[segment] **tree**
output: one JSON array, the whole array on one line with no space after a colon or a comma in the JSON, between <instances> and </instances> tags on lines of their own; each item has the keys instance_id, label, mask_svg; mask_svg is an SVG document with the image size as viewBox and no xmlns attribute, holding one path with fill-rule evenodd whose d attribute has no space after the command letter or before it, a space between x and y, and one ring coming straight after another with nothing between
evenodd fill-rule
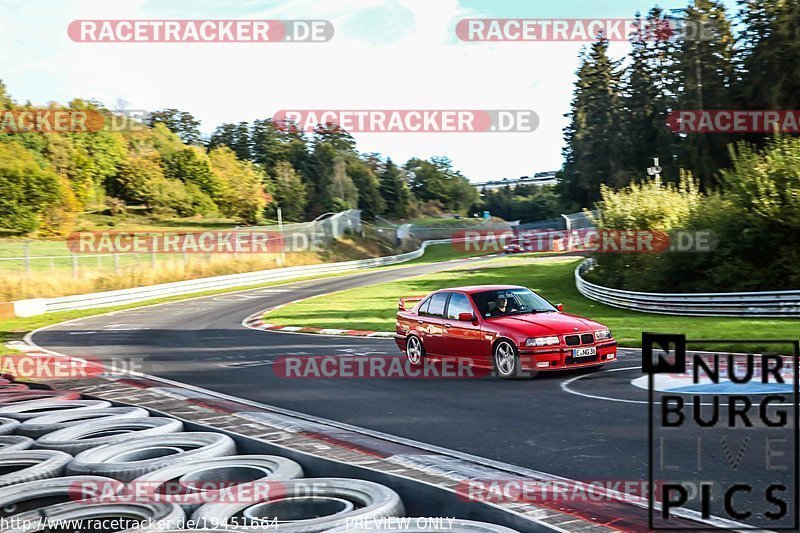
<instances>
[{"instance_id":1,"label":"tree","mask_svg":"<svg viewBox=\"0 0 800 533\"><path fill-rule=\"evenodd\" d=\"M676 154L678 138L665 125L670 110L674 108L677 78L674 73L676 46L669 29L671 23L660 8L652 8L644 20L636 13L636 32L630 36L631 50L624 77L624 88L622 94L623 115L619 134L620 156L620 173L623 183L628 183L640 176L643 170L652 165L653 157L658 157L663 170L662 174L668 179L678 179L678 165Z\"/></svg>"},{"instance_id":2,"label":"tree","mask_svg":"<svg viewBox=\"0 0 800 533\"><path fill-rule=\"evenodd\" d=\"M356 157L351 157L346 160L346 171L348 176L350 176L358 192L358 208L362 210L362 218L368 220L372 220L378 215L382 214L385 209L385 203L380 193L380 182L374 170L367 163Z\"/></svg>"},{"instance_id":3,"label":"tree","mask_svg":"<svg viewBox=\"0 0 800 533\"><path fill-rule=\"evenodd\" d=\"M334 160L331 181L328 187L327 195L330 199L333 210L337 211L341 211L357 207L359 194L357 189L352 179L347 175L346 168L346 164L343 158L340 156Z\"/></svg>"},{"instance_id":4,"label":"tree","mask_svg":"<svg viewBox=\"0 0 800 533\"><path fill-rule=\"evenodd\" d=\"M278 163L287 161L287 144L284 140L280 125L275 123L271 118L254 121L251 134L252 152L253 161L261 165L267 174L274 175Z\"/></svg>"},{"instance_id":5,"label":"tree","mask_svg":"<svg viewBox=\"0 0 800 533\"><path fill-rule=\"evenodd\" d=\"M30 152L15 142L2 142L0 146L0 227L20 233L30 233L40 228L46 213L68 201L68 190L55 172L40 166Z\"/></svg>"},{"instance_id":6,"label":"tree","mask_svg":"<svg viewBox=\"0 0 800 533\"><path fill-rule=\"evenodd\" d=\"M797 22L800 18L800 4L794 0L740 0L742 8L739 14L739 20L744 27L741 40L743 73L738 89L742 104L749 109L800 109L800 35ZM766 137L762 135L757 138L762 145L765 141Z\"/></svg>"},{"instance_id":7,"label":"tree","mask_svg":"<svg viewBox=\"0 0 800 533\"><path fill-rule=\"evenodd\" d=\"M448 209L454 211L465 212L478 198L478 193L466 177L453 169L451 161L445 157L433 157L429 162L415 158L408 161L404 167L411 177L411 191L418 200L436 202Z\"/></svg>"},{"instance_id":8,"label":"tree","mask_svg":"<svg viewBox=\"0 0 800 533\"><path fill-rule=\"evenodd\" d=\"M207 149L211 150L215 148L224 146L230 148L240 160L252 160L252 153L249 126L247 122L240 122L239 124L227 123L219 125L212 134L207 144Z\"/></svg>"},{"instance_id":9,"label":"tree","mask_svg":"<svg viewBox=\"0 0 800 533\"><path fill-rule=\"evenodd\" d=\"M229 147L218 147L208 152L212 171L223 186L217 204L224 215L237 218L246 224L255 224L261 219L267 198L263 185L264 176L259 169L249 162L237 159L236 155Z\"/></svg>"},{"instance_id":10,"label":"tree","mask_svg":"<svg viewBox=\"0 0 800 533\"><path fill-rule=\"evenodd\" d=\"M195 118L192 114L172 108L168 108L153 112L147 117L147 124L152 127L158 123L163 123L169 130L178 135L185 144L201 146L202 138L199 128L201 122Z\"/></svg>"},{"instance_id":11,"label":"tree","mask_svg":"<svg viewBox=\"0 0 800 533\"><path fill-rule=\"evenodd\" d=\"M281 207L283 217L288 220L293 221L297 221L302 220L306 205L308 194L306 186L302 181L300 177L288 162L278 162L275 167L272 187L274 200L273 205Z\"/></svg>"},{"instance_id":12,"label":"tree","mask_svg":"<svg viewBox=\"0 0 800 533\"><path fill-rule=\"evenodd\" d=\"M678 110L731 109L734 102L731 88L735 77L734 54L734 40L730 24L723 3L713 0L695 0L685 11L685 25L698 30L680 40L676 60L676 71L678 75ZM689 133L681 144L680 154L681 166L690 170L706 191L716 186L716 171L729 164L728 147L730 136L723 133Z\"/></svg>"},{"instance_id":13,"label":"tree","mask_svg":"<svg viewBox=\"0 0 800 533\"><path fill-rule=\"evenodd\" d=\"M355 154L356 143L352 136L338 124L334 123L328 123L324 124L320 124L315 127L314 134L315 143L329 143L337 152L345 154Z\"/></svg>"},{"instance_id":14,"label":"tree","mask_svg":"<svg viewBox=\"0 0 800 533\"><path fill-rule=\"evenodd\" d=\"M13 109L14 105L13 101L9 94L8 95L7 87L4 82L0 79L0 110L4 110Z\"/></svg>"},{"instance_id":15,"label":"tree","mask_svg":"<svg viewBox=\"0 0 800 533\"><path fill-rule=\"evenodd\" d=\"M218 198L221 194L224 186L212 172L207 155L192 147L187 147L181 150L161 155L165 178L174 179L187 183L192 183L213 199Z\"/></svg>"},{"instance_id":16,"label":"tree","mask_svg":"<svg viewBox=\"0 0 800 533\"><path fill-rule=\"evenodd\" d=\"M408 216L411 205L411 194L407 184L404 179L403 171L395 165L389 157L385 163L383 171L380 176L380 192L386 205L386 214L391 217L400 218L404 218Z\"/></svg>"},{"instance_id":17,"label":"tree","mask_svg":"<svg viewBox=\"0 0 800 533\"><path fill-rule=\"evenodd\" d=\"M563 152L565 160L560 190L566 199L588 207L599 199L601 184L618 185L624 183L624 175L618 174L620 145L619 141L620 83L617 65L608 57L608 41L601 36L582 57L569 117L570 123L564 131L566 145Z\"/></svg>"}]
</instances>

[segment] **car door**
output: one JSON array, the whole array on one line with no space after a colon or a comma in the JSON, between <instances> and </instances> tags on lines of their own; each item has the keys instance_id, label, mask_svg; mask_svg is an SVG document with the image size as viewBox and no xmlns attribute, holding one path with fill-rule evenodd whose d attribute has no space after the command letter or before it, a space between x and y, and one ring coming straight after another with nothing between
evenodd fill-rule
<instances>
[{"instance_id":1,"label":"car door","mask_svg":"<svg viewBox=\"0 0 800 533\"><path fill-rule=\"evenodd\" d=\"M468 295L454 291L450 297L444 320L444 326L445 344L447 355L451 357L460 357L473 359L477 362L484 356L482 347L483 339L480 328L480 324L475 320L465 321L459 320L459 315L463 313L471 313L473 317L477 318L477 313Z\"/></svg>"},{"instance_id":2,"label":"car door","mask_svg":"<svg viewBox=\"0 0 800 533\"><path fill-rule=\"evenodd\" d=\"M451 293L445 292L433 294L426 308L420 308L417 331L421 334L425 350L428 355L441 356L445 354L443 319L448 297Z\"/></svg>"}]
</instances>

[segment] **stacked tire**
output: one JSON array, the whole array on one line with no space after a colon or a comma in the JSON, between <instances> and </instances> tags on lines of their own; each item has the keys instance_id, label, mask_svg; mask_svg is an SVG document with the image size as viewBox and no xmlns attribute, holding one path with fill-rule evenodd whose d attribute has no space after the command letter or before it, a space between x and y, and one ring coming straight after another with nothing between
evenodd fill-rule
<instances>
[{"instance_id":1,"label":"stacked tire","mask_svg":"<svg viewBox=\"0 0 800 533\"><path fill-rule=\"evenodd\" d=\"M113 407L108 401L81 399L76 392L30 389L25 385L0 381L0 519L0 533L18 531L23 523L26 533L51 531L52 520L113 520L114 531L187 531L183 527L191 524L193 532L274 530L292 532L346 531L348 524L389 524L406 514L400 496L391 488L368 481L338 478L305 478L301 465L289 459L272 455L238 455L234 439L222 433L185 431L182 421L153 415L138 407ZM449 531L510 533L509 529L477 522L455 521ZM430 529L398 529L395 524L391 531L423 532ZM142 524L158 524L158 530L143 529Z\"/></svg>"}]
</instances>

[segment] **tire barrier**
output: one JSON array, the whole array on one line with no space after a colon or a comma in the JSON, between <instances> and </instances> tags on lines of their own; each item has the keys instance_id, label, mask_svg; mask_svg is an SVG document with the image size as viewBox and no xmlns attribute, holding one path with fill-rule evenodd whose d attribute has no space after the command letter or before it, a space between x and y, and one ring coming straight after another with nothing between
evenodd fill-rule
<instances>
[{"instance_id":1,"label":"tire barrier","mask_svg":"<svg viewBox=\"0 0 800 533\"><path fill-rule=\"evenodd\" d=\"M155 531L207 533L231 532L225 522L237 524L233 531L247 532L268 529L297 532L351 531L355 523L359 529L380 531L383 523L387 531L418 533L440 531L443 523L454 533L515 533L512 529L487 523L441 518L402 518L406 511L399 495L390 488L374 482L340 478L303 478L303 468L293 460L273 455L236 455L236 444L228 435L212 432L183 432L183 422L173 418L149 416L148 410L137 407L112 407L104 400L81 400L76 392L21 388L0 394L0 498L0 533L18 533L18 529L2 529L10 524L26 523L25 533L50 532L48 520L114 520L120 533L148 533L143 524L157 522L166 527ZM189 514L196 526L216 529L184 529ZM231 494L246 496L232 499Z\"/></svg>"},{"instance_id":2,"label":"tire barrier","mask_svg":"<svg viewBox=\"0 0 800 533\"><path fill-rule=\"evenodd\" d=\"M84 409L60 411L26 420L16 429L16 433L33 438L37 438L54 431L81 424L93 420L102 420L106 421L135 418L145 418L149 416L148 410L137 407L111 407L99 409ZM4 426L0 425L0 434Z\"/></svg>"},{"instance_id":3,"label":"tire barrier","mask_svg":"<svg viewBox=\"0 0 800 533\"><path fill-rule=\"evenodd\" d=\"M25 450L19 451L0 452L0 470L7 473L0 475L0 487L11 485L24 482L57 477L63 473L67 464L72 460L72 456L63 452L47 450Z\"/></svg>"},{"instance_id":4,"label":"tire barrier","mask_svg":"<svg viewBox=\"0 0 800 533\"><path fill-rule=\"evenodd\" d=\"M192 518L199 526L207 524L219 527L233 520L238 521L237 531L263 531L266 524L277 531L320 532L346 525L348 518L369 520L404 515L404 508L399 496L394 490L379 484L362 480L338 478L312 478L283 482L278 485L277 494L270 494L261 501L242 503L212 503L201 506L193 513Z\"/></svg>"},{"instance_id":5,"label":"tire barrier","mask_svg":"<svg viewBox=\"0 0 800 533\"><path fill-rule=\"evenodd\" d=\"M66 400L62 401L46 399L44 400L33 400L25 402L20 402L7 405L0 405L0 417L6 417L16 419L22 421L42 416L66 411L75 412L77 411L111 407L111 403L106 401L96 400Z\"/></svg>"},{"instance_id":6,"label":"tire barrier","mask_svg":"<svg viewBox=\"0 0 800 533\"><path fill-rule=\"evenodd\" d=\"M58 521L62 522L84 520L113 520L122 526L117 532L141 532L140 524L144 522L156 522L170 528L176 528L181 526L185 519L185 514L178 505L159 503L121 503L117 504L77 502L68 502L42 507L34 510L13 515L16 520L27 525L25 533L49 533L53 530L45 518L52 522ZM20 533L18 528L11 529L0 529L1 533Z\"/></svg>"},{"instance_id":7,"label":"tire barrier","mask_svg":"<svg viewBox=\"0 0 800 533\"><path fill-rule=\"evenodd\" d=\"M17 431L21 424L18 420L13 419L5 417L0 417L0 435L7 435L13 433Z\"/></svg>"},{"instance_id":8,"label":"tire barrier","mask_svg":"<svg viewBox=\"0 0 800 533\"><path fill-rule=\"evenodd\" d=\"M147 437L130 438L123 442L108 444L86 450L78 454L68 466L67 471L71 474L81 474L106 476L123 481L130 481L147 473L173 465L232 455L236 454L236 446L233 440L225 434L206 432L186 432Z\"/></svg>"},{"instance_id":9,"label":"tire barrier","mask_svg":"<svg viewBox=\"0 0 800 533\"><path fill-rule=\"evenodd\" d=\"M118 486L117 491L121 491L124 487L123 483L113 479L97 476L67 476L20 483L5 487L0 489L0 517L6 517L52 505L101 496L100 491L96 489Z\"/></svg>"},{"instance_id":10,"label":"tire barrier","mask_svg":"<svg viewBox=\"0 0 800 533\"><path fill-rule=\"evenodd\" d=\"M204 503L214 501L218 502L222 500L222 492L233 485L256 484L267 481L282 481L295 479L303 477L302 467L294 461L282 457L269 455L238 455L169 466L146 474L132 481L131 485L138 491L140 487L146 487L149 492L175 496L173 503L179 503L188 514Z\"/></svg>"},{"instance_id":11,"label":"tire barrier","mask_svg":"<svg viewBox=\"0 0 800 533\"><path fill-rule=\"evenodd\" d=\"M16 450L25 450L30 448L34 442L33 439L24 436L12 435L0 436L0 452L6 452Z\"/></svg>"},{"instance_id":12,"label":"tire barrier","mask_svg":"<svg viewBox=\"0 0 800 533\"><path fill-rule=\"evenodd\" d=\"M183 423L175 419L163 417L149 417L140 419L100 420L92 420L70 427L58 430L40 437L34 444L34 449L45 449L62 451L74 455L89 449L104 445L122 443L140 437L170 434L179 432L183 430Z\"/></svg>"},{"instance_id":13,"label":"tire barrier","mask_svg":"<svg viewBox=\"0 0 800 533\"><path fill-rule=\"evenodd\" d=\"M375 523L364 522L336 528L327 533L352 533L356 530L367 531L391 531L395 533L432 533L446 531L450 533L516 533L516 531L506 527L489 523L466 520L448 520L437 517L433 518L396 518L384 521L382 526Z\"/></svg>"},{"instance_id":14,"label":"tire barrier","mask_svg":"<svg viewBox=\"0 0 800 533\"><path fill-rule=\"evenodd\" d=\"M5 394L0 394L0 405L17 403L26 401L37 400L55 400L53 401L75 400L79 399L80 394L75 392L69 391L34 390L16 392Z\"/></svg>"}]
</instances>

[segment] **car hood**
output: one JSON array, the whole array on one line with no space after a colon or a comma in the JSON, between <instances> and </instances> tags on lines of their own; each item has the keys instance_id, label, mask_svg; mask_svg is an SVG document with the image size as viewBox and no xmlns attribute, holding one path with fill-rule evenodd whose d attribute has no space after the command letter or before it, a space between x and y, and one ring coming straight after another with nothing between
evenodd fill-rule
<instances>
[{"instance_id":1,"label":"car hood","mask_svg":"<svg viewBox=\"0 0 800 533\"><path fill-rule=\"evenodd\" d=\"M600 329L605 327L596 322L572 315L561 313L549 312L547 313L536 313L495 318L487 321L491 325L505 329L510 329L526 335L563 335Z\"/></svg>"}]
</instances>

